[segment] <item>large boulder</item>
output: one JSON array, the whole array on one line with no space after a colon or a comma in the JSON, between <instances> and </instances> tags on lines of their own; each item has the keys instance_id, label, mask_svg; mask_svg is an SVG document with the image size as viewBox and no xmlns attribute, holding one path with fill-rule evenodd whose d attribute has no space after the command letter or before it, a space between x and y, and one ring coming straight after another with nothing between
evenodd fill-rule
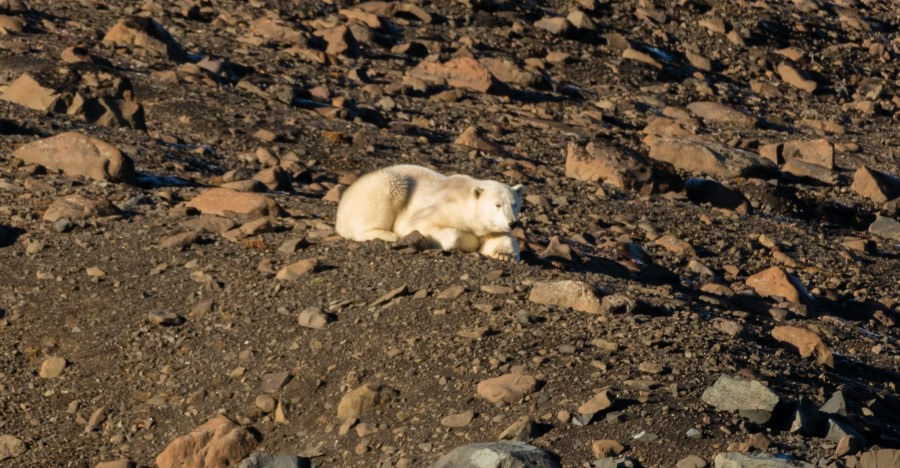
<instances>
[{"instance_id":1,"label":"large boulder","mask_svg":"<svg viewBox=\"0 0 900 468\"><path fill-rule=\"evenodd\" d=\"M649 156L654 159L670 163L679 169L695 173L725 178L742 177L756 177L767 178L777 175L777 166L769 160L749 151L695 138L663 137L652 137L647 140L650 147Z\"/></svg>"},{"instance_id":2,"label":"large boulder","mask_svg":"<svg viewBox=\"0 0 900 468\"><path fill-rule=\"evenodd\" d=\"M69 176L78 176L100 181L133 182L135 175L134 164L130 157L124 155L115 147L101 140L76 132L67 132L55 136L27 143L13 152L13 156L31 164L38 164L48 169L61 171Z\"/></svg>"},{"instance_id":3,"label":"large boulder","mask_svg":"<svg viewBox=\"0 0 900 468\"><path fill-rule=\"evenodd\" d=\"M255 437L246 429L238 425L226 416L220 414L187 434L176 438L156 457L155 461L159 468L180 468L184 467L207 468L215 468L238 465L258 445Z\"/></svg>"}]
</instances>

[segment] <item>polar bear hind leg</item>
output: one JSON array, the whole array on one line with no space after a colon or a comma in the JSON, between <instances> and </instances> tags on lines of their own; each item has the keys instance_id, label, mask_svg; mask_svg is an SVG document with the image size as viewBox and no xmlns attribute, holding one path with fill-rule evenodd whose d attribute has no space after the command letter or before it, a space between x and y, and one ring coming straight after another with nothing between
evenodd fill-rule
<instances>
[{"instance_id":1,"label":"polar bear hind leg","mask_svg":"<svg viewBox=\"0 0 900 468\"><path fill-rule=\"evenodd\" d=\"M338 206L335 228L336 232L343 237L360 242L377 239L392 242L397 241L399 237L392 229L397 216L406 203L414 181L409 177L387 171L377 171L362 177L345 192Z\"/></svg>"},{"instance_id":2,"label":"polar bear hind leg","mask_svg":"<svg viewBox=\"0 0 900 468\"><path fill-rule=\"evenodd\" d=\"M498 233L482 237L479 253L490 258L503 261L518 261L520 257L517 241L510 233Z\"/></svg>"}]
</instances>

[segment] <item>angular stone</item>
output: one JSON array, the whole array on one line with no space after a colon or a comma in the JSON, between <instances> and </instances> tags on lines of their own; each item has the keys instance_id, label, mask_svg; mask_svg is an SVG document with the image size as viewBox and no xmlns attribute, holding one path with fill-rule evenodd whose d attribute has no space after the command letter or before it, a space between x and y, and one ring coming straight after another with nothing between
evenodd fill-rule
<instances>
[{"instance_id":1,"label":"angular stone","mask_svg":"<svg viewBox=\"0 0 900 468\"><path fill-rule=\"evenodd\" d=\"M537 28L556 35L564 35L570 33L573 25L564 17L545 17L535 22L534 25Z\"/></svg>"},{"instance_id":2,"label":"angular stone","mask_svg":"<svg viewBox=\"0 0 900 468\"><path fill-rule=\"evenodd\" d=\"M43 219L50 222L55 222L60 219L66 218L70 221L81 220L98 217L110 216L120 214L120 210L113 205L107 199L91 199L81 195L73 194L57 200L53 202L44 214Z\"/></svg>"},{"instance_id":3,"label":"angular stone","mask_svg":"<svg viewBox=\"0 0 900 468\"><path fill-rule=\"evenodd\" d=\"M750 381L722 374L715 383L704 391L701 400L721 411L760 412L770 415L780 400L778 396L771 390L758 381Z\"/></svg>"},{"instance_id":4,"label":"angular stone","mask_svg":"<svg viewBox=\"0 0 900 468\"><path fill-rule=\"evenodd\" d=\"M138 16L130 16L119 20L114 26L107 31L102 40L106 43L129 48L138 54L165 56L177 61L184 61L186 57L184 52L172 36L157 22L150 18Z\"/></svg>"},{"instance_id":5,"label":"angular stone","mask_svg":"<svg viewBox=\"0 0 900 468\"><path fill-rule=\"evenodd\" d=\"M65 112L68 106L65 97L52 86L46 83L39 76L29 73L25 73L13 82L0 97L2 100L16 104L35 110L42 112Z\"/></svg>"},{"instance_id":6,"label":"angular stone","mask_svg":"<svg viewBox=\"0 0 900 468\"><path fill-rule=\"evenodd\" d=\"M736 212L739 214L749 214L752 210L750 202L741 192L727 187L716 181L708 179L696 178L686 180L684 185L689 199L695 203L701 204L708 203L714 207Z\"/></svg>"},{"instance_id":7,"label":"angular stone","mask_svg":"<svg viewBox=\"0 0 900 468\"><path fill-rule=\"evenodd\" d=\"M265 195L253 193L241 192L225 188L212 188L204 191L186 204L187 207L196 209L202 213L226 217L242 216L255 219L261 216L274 216L280 213L280 209L275 201Z\"/></svg>"},{"instance_id":8,"label":"angular stone","mask_svg":"<svg viewBox=\"0 0 900 468\"><path fill-rule=\"evenodd\" d=\"M896 177L892 175L871 169L865 166L860 166L853 176L853 181L850 188L856 193L877 203L886 203L900 196L900 178Z\"/></svg>"},{"instance_id":9,"label":"angular stone","mask_svg":"<svg viewBox=\"0 0 900 468\"><path fill-rule=\"evenodd\" d=\"M801 140L785 142L780 149L781 158L785 161L789 161L793 159L798 159L824 167L830 170L834 169L834 146L828 139L816 139L818 140L805 141Z\"/></svg>"},{"instance_id":10,"label":"angular stone","mask_svg":"<svg viewBox=\"0 0 900 468\"><path fill-rule=\"evenodd\" d=\"M0 462L9 459L18 457L24 454L27 449L26 444L20 439L11 435L3 434L5 435L0 435Z\"/></svg>"},{"instance_id":11,"label":"angular stone","mask_svg":"<svg viewBox=\"0 0 900 468\"><path fill-rule=\"evenodd\" d=\"M293 190L291 175L286 171L280 167L274 166L262 170L253 177L253 180L258 181L265 185L270 190L277 191L292 192Z\"/></svg>"},{"instance_id":12,"label":"angular stone","mask_svg":"<svg viewBox=\"0 0 900 468\"><path fill-rule=\"evenodd\" d=\"M822 406L819 410L824 413L834 414L845 417L848 416L845 399L841 391L835 391L832 395Z\"/></svg>"},{"instance_id":13,"label":"angular stone","mask_svg":"<svg viewBox=\"0 0 900 468\"><path fill-rule=\"evenodd\" d=\"M508 60L497 58L483 58L478 61L487 68L495 79L505 84L517 86L523 88L532 88L537 87L545 82L544 75L536 71L528 69L523 69L514 63Z\"/></svg>"},{"instance_id":14,"label":"angular stone","mask_svg":"<svg viewBox=\"0 0 900 468\"><path fill-rule=\"evenodd\" d=\"M825 184L832 185L836 184L838 180L837 174L825 167L799 159L790 159L782 168L782 172L789 174L800 179L811 179Z\"/></svg>"},{"instance_id":15,"label":"angular stone","mask_svg":"<svg viewBox=\"0 0 900 468\"><path fill-rule=\"evenodd\" d=\"M361 416L370 412L389 401L392 397L390 389L380 384L365 384L342 396L337 409L337 416L340 421L345 421L353 419L357 419Z\"/></svg>"},{"instance_id":16,"label":"angular stone","mask_svg":"<svg viewBox=\"0 0 900 468\"><path fill-rule=\"evenodd\" d=\"M191 231L164 237L160 240L159 244L161 248L182 250L193 244L199 240L201 236L200 231Z\"/></svg>"},{"instance_id":17,"label":"angular stone","mask_svg":"<svg viewBox=\"0 0 900 468\"><path fill-rule=\"evenodd\" d=\"M604 388L594 394L594 395L591 399L579 406L578 413L584 415L592 415L610 408L613 404L614 399L610 397L610 392L609 388Z\"/></svg>"},{"instance_id":18,"label":"angular stone","mask_svg":"<svg viewBox=\"0 0 900 468\"><path fill-rule=\"evenodd\" d=\"M811 331L804 328L789 326L776 326L770 333L776 340L788 343L798 348L799 352L802 357L809 357L815 354L817 363L830 367L834 367L834 358L831 352L818 335Z\"/></svg>"},{"instance_id":19,"label":"angular stone","mask_svg":"<svg viewBox=\"0 0 900 468\"><path fill-rule=\"evenodd\" d=\"M691 244L672 235L666 235L656 239L654 243L670 251L683 256L695 256L696 254L695 250Z\"/></svg>"},{"instance_id":20,"label":"angular stone","mask_svg":"<svg viewBox=\"0 0 900 468\"><path fill-rule=\"evenodd\" d=\"M819 435L823 427L824 421L819 409L810 400L805 397L801 396L791 418L791 425L789 429L790 433L798 433L809 436Z\"/></svg>"},{"instance_id":21,"label":"angular stone","mask_svg":"<svg viewBox=\"0 0 900 468\"><path fill-rule=\"evenodd\" d=\"M493 404L504 403L509 404L518 402L525 396L534 392L538 389L538 380L532 376L523 374L506 374L501 376L484 380L478 383L477 388L477 395L481 398Z\"/></svg>"},{"instance_id":22,"label":"angular stone","mask_svg":"<svg viewBox=\"0 0 900 468\"><path fill-rule=\"evenodd\" d=\"M304 276L306 276L314 272L318 266L318 259L314 258L309 258L307 259L303 259L282 268L276 273L276 279L283 281L292 281Z\"/></svg>"},{"instance_id":23,"label":"angular stone","mask_svg":"<svg viewBox=\"0 0 900 468\"><path fill-rule=\"evenodd\" d=\"M608 439L604 440L597 440L593 441L591 446L595 457L600 458L604 458L621 454L626 449L621 443L616 440Z\"/></svg>"},{"instance_id":24,"label":"angular stone","mask_svg":"<svg viewBox=\"0 0 900 468\"><path fill-rule=\"evenodd\" d=\"M783 81L796 88L800 89L809 93L813 93L817 87L817 82L806 77L805 73L790 63L784 62L777 67L777 72Z\"/></svg>"},{"instance_id":25,"label":"angular stone","mask_svg":"<svg viewBox=\"0 0 900 468\"><path fill-rule=\"evenodd\" d=\"M345 55L350 57L354 57L360 55L360 48L355 36L347 26L339 25L323 32L319 33L327 43L326 54L333 56L340 55Z\"/></svg>"},{"instance_id":26,"label":"angular stone","mask_svg":"<svg viewBox=\"0 0 900 468\"><path fill-rule=\"evenodd\" d=\"M479 443L458 447L445 455L430 466L430 468L555 468L562 466L548 452L533 446L520 442L503 441L505 442L495 442Z\"/></svg>"},{"instance_id":27,"label":"angular stone","mask_svg":"<svg viewBox=\"0 0 900 468\"><path fill-rule=\"evenodd\" d=\"M899 222L892 218L884 216L876 215L876 220L869 226L868 231L873 234L887 239L891 239L895 241L900 241L900 222Z\"/></svg>"},{"instance_id":28,"label":"angular stone","mask_svg":"<svg viewBox=\"0 0 900 468\"><path fill-rule=\"evenodd\" d=\"M322 329L330 320L330 316L317 307L311 307L305 309L298 314L298 324L303 327L315 329Z\"/></svg>"},{"instance_id":29,"label":"angular stone","mask_svg":"<svg viewBox=\"0 0 900 468\"><path fill-rule=\"evenodd\" d=\"M829 418L828 423L828 430L825 439L834 442L839 442L843 437L850 436L854 437L859 442L863 445L867 443L865 438L855 430L847 424L834 418Z\"/></svg>"},{"instance_id":30,"label":"angular stone","mask_svg":"<svg viewBox=\"0 0 900 468\"><path fill-rule=\"evenodd\" d=\"M13 152L13 156L31 164L38 164L51 170L64 172L67 176L82 177L100 181L132 182L135 176L134 165L130 157L124 155L115 147L98 139L75 132L66 132L55 136L26 143Z\"/></svg>"},{"instance_id":31,"label":"angular stone","mask_svg":"<svg viewBox=\"0 0 900 468\"><path fill-rule=\"evenodd\" d=\"M623 58L643 63L659 70L665 69L662 63L661 63L652 56L644 52L642 52L633 48L628 48L623 51L622 56Z\"/></svg>"},{"instance_id":32,"label":"angular stone","mask_svg":"<svg viewBox=\"0 0 900 468\"><path fill-rule=\"evenodd\" d=\"M639 157L610 146L597 144L591 142L584 148L571 141L568 145L565 167L567 177L582 181L603 182L622 189L638 191L643 194L657 193L672 190L678 190L681 185L681 180L670 165L640 158Z\"/></svg>"},{"instance_id":33,"label":"angular stone","mask_svg":"<svg viewBox=\"0 0 900 468\"><path fill-rule=\"evenodd\" d=\"M480 135L478 127L470 126L465 129L455 141L455 144L487 153L497 155L504 155L508 153L502 146Z\"/></svg>"},{"instance_id":34,"label":"angular stone","mask_svg":"<svg viewBox=\"0 0 900 468\"><path fill-rule=\"evenodd\" d=\"M648 142L650 149L649 156L654 159L670 163L677 168L692 172L726 178L739 177L760 177L767 178L777 174L777 166L770 161L752 152L711 142L695 139L660 137L651 137Z\"/></svg>"},{"instance_id":35,"label":"angular stone","mask_svg":"<svg viewBox=\"0 0 900 468\"><path fill-rule=\"evenodd\" d=\"M774 266L746 278L746 284L753 289L761 296L766 297L781 297L796 303L812 301L812 299L803 284L795 277L789 274L779 267Z\"/></svg>"},{"instance_id":36,"label":"angular stone","mask_svg":"<svg viewBox=\"0 0 900 468\"><path fill-rule=\"evenodd\" d=\"M534 282L529 295L529 301L541 304L568 307L576 310L591 313L600 313L600 301L594 291L593 287L585 282L573 280L564 280L552 282Z\"/></svg>"},{"instance_id":37,"label":"angular stone","mask_svg":"<svg viewBox=\"0 0 900 468\"><path fill-rule=\"evenodd\" d=\"M471 90L479 92L487 92L495 83L489 70L476 59L469 57L457 57L444 63L424 61L407 73L413 77L433 85L447 85L451 87Z\"/></svg>"},{"instance_id":38,"label":"angular stone","mask_svg":"<svg viewBox=\"0 0 900 468\"><path fill-rule=\"evenodd\" d=\"M708 123L713 123L731 125L742 128L753 128L759 120L754 116L726 105L711 101L697 101L687 105L688 110L695 115Z\"/></svg>"},{"instance_id":39,"label":"angular stone","mask_svg":"<svg viewBox=\"0 0 900 468\"><path fill-rule=\"evenodd\" d=\"M59 357L50 357L43 361L39 372L39 376L44 379L57 378L61 376L66 366L67 362L65 358Z\"/></svg>"},{"instance_id":40,"label":"angular stone","mask_svg":"<svg viewBox=\"0 0 900 468\"><path fill-rule=\"evenodd\" d=\"M220 415L211 419L186 435L175 438L155 459L158 468L175 468L187 466L212 468L237 465L242 460L256 447L257 441L251 433L236 424L226 416Z\"/></svg>"},{"instance_id":41,"label":"angular stone","mask_svg":"<svg viewBox=\"0 0 900 468\"><path fill-rule=\"evenodd\" d=\"M537 435L538 431L538 424L528 416L523 416L517 420L503 431L498 437L501 440L528 441Z\"/></svg>"},{"instance_id":42,"label":"angular stone","mask_svg":"<svg viewBox=\"0 0 900 468\"><path fill-rule=\"evenodd\" d=\"M900 449L885 449L875 449L861 454L859 458L859 463L858 468L895 468L900 466Z\"/></svg>"},{"instance_id":43,"label":"angular stone","mask_svg":"<svg viewBox=\"0 0 900 468\"><path fill-rule=\"evenodd\" d=\"M301 31L296 29L280 19L263 16L250 22L249 27L249 32L254 35L266 39L267 43L286 44L305 44L307 39L305 34Z\"/></svg>"}]
</instances>

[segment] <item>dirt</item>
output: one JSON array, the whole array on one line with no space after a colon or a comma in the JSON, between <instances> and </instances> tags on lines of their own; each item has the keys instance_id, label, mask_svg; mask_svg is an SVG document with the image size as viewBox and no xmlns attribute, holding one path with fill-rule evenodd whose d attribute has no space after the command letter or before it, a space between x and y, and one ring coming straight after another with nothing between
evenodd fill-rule
<instances>
[{"instance_id":1,"label":"dirt","mask_svg":"<svg viewBox=\"0 0 900 468\"><path fill-rule=\"evenodd\" d=\"M836 442L788 431L790 410L802 396L820 406L837 390L847 399L847 420L873 447L900 448L899 354L900 242L867 232L876 215L898 218L896 203L875 203L848 189L859 165L900 176L900 47L897 10L891 1L842 2L598 1L593 11L573 1L478 1L414 2L433 17L429 23L408 12L385 14L369 41L355 25L356 56L325 54L327 43L313 33L326 22L349 23L337 10L355 5L338 1L32 1L26 13L6 13L26 20L25 31L0 37L0 92L25 72L70 73L77 66L126 80L144 118L106 127L81 114L36 111L0 99L0 432L25 441L26 453L0 461L5 466L89 466L123 457L149 467L170 441L222 412L253 431L262 452L307 456L318 466L427 466L457 446L492 440L525 415L541 428L528 442L555 454L563 466L590 466L594 439L617 439L640 466L671 466L692 453L708 460L761 432L772 444L760 450L826 466L845 466L853 454L835 454ZM596 141L647 157L643 128L667 106L682 108L694 101L718 101L757 116L762 123L748 128L694 121L704 138L755 152L766 143L826 138L835 145L835 186L788 177L720 179L750 200L752 211L743 214L691 202L682 191L651 194L565 177L566 145ZM475 255L342 240L332 232L336 205L322 197L346 178L399 162L526 186L521 262L499 262ZM261 168L257 147L290 161L290 190L268 191L285 211L272 219L273 229L235 242L208 231L184 249L159 247L162 238L188 231L184 223L199 217L183 204L211 186L253 177ZM569 61L543 64L541 81L533 86L497 83L487 93L432 84L425 91L400 84L423 58L391 49L416 40L443 63L456 56L505 58L526 69L525 60L564 51ZM135 161L136 184L86 180L35 167L11 156L21 144L74 130L111 143ZM763 380L782 400L771 421L761 424L705 404L700 395L723 374ZM528 301L534 281L587 281L601 298L620 292L649 305L630 314L592 314ZM186 60L103 43L102 37L119 19L136 14L155 19L186 52ZM744 283L747 277L779 263L772 252L785 253L794 263L786 268L809 292L813 300L798 304L760 296ZM342 430L336 407L344 394L366 383L384 384L392 398L359 419L378 430L363 437ZM124 214L73 222L63 233L41 216L52 202L72 193L111 200ZM476 397L477 382L512 372L535 375L541 387L517 403L496 407ZM776 324L811 328L835 355L833 369L770 336ZM788 85L775 73L785 46L806 54L798 63L818 85L813 95ZM532 25L545 16L565 16L576 6L587 12L597 29L555 36ZM569 418L602 387L611 387L622 423L597 414L587 426ZM303 40L279 43L250 35L251 21L264 16L280 19ZM265 374L290 372L287 384L268 393L284 406L285 421L256 407ZM453 143L472 124L506 153L483 153ZM318 259L318 270L293 282L274 279L279 268L308 257ZM620 34L659 63L662 69L623 57L610 33ZM310 306L327 311L331 321L319 329L301 327L296 315ZM707 17L722 18L745 42L740 46L698 24ZM667 233L691 244L697 256L672 253L652 241ZM66 65L61 51L80 43L95 59L93 64ZM60 378L40 378L41 362L53 356L67 360ZM84 80L53 85L87 95L113 92ZM226 61L218 75L186 69L205 56ZM571 258L539 255L553 237L571 248ZM476 417L462 428L445 427L440 419L471 409ZM688 49L712 59L712 71L695 70L684 57ZM800 123L805 119L830 120L844 133L823 133ZM147 317L152 313L175 313L184 323L160 326ZM843 246L849 236L872 241L866 252ZM733 297L700 291L709 282L729 287ZM406 292L382 305L372 301L405 284ZM453 300L435 297L454 285L466 290ZM773 95L753 91L754 79L776 87ZM278 250L285 240L304 239L293 253ZM660 436L651 443L632 440L642 430ZM642 362L662 365L658 374L639 371ZM504 285L513 291L494 295L482 287ZM723 319L738 325L734 337L722 330ZM87 420L100 408L106 417L92 427ZM275 133L274 142L254 136L261 128ZM713 177L679 171L680 177Z\"/></svg>"}]
</instances>

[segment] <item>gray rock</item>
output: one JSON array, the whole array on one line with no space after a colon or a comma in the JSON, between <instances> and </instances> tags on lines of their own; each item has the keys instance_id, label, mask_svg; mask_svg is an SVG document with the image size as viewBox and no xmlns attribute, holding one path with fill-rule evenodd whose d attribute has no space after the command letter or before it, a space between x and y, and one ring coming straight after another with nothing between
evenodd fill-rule
<instances>
[{"instance_id":1,"label":"gray rock","mask_svg":"<svg viewBox=\"0 0 900 468\"><path fill-rule=\"evenodd\" d=\"M846 403L843 395L841 391L835 391L832 395L820 408L820 411L824 413L835 414L846 417L847 413Z\"/></svg>"},{"instance_id":2,"label":"gray rock","mask_svg":"<svg viewBox=\"0 0 900 468\"><path fill-rule=\"evenodd\" d=\"M900 223L892 218L882 216L878 215L873 223L869 227L869 232L884 238L900 241Z\"/></svg>"},{"instance_id":3,"label":"gray rock","mask_svg":"<svg viewBox=\"0 0 900 468\"><path fill-rule=\"evenodd\" d=\"M619 457L608 457L594 461L593 468L633 468L640 465L635 460L627 456L623 456Z\"/></svg>"},{"instance_id":4,"label":"gray rock","mask_svg":"<svg viewBox=\"0 0 900 468\"><path fill-rule=\"evenodd\" d=\"M752 419L760 419L764 417L767 421L779 401L779 397L772 391L758 381L750 381L725 375L721 375L714 385L705 390L701 398L706 403L721 411L740 411L743 416L758 416Z\"/></svg>"},{"instance_id":5,"label":"gray rock","mask_svg":"<svg viewBox=\"0 0 900 468\"><path fill-rule=\"evenodd\" d=\"M760 455L744 454L735 452L717 454L714 460L714 468L813 468L814 465L803 462L797 462L784 458L774 457L770 455Z\"/></svg>"},{"instance_id":6,"label":"gray rock","mask_svg":"<svg viewBox=\"0 0 900 468\"><path fill-rule=\"evenodd\" d=\"M254 453L245 459L240 463L239 468L309 468L312 466L309 459L291 455L275 455L264 453Z\"/></svg>"},{"instance_id":7,"label":"gray rock","mask_svg":"<svg viewBox=\"0 0 900 468\"><path fill-rule=\"evenodd\" d=\"M801 397L797 407L792 415L791 422L790 432L795 433L799 432L804 435L814 435L819 434L823 426L824 420L815 404L805 397Z\"/></svg>"},{"instance_id":8,"label":"gray rock","mask_svg":"<svg viewBox=\"0 0 900 468\"><path fill-rule=\"evenodd\" d=\"M430 468L556 468L561 466L550 453L536 447L520 442L489 442L487 443L479 443L458 447L442 457L433 464Z\"/></svg>"},{"instance_id":9,"label":"gray rock","mask_svg":"<svg viewBox=\"0 0 900 468\"><path fill-rule=\"evenodd\" d=\"M866 439L849 425L834 418L829 418L828 423L828 431L825 437L827 440L838 443L843 436L854 436L863 446L867 445Z\"/></svg>"}]
</instances>

